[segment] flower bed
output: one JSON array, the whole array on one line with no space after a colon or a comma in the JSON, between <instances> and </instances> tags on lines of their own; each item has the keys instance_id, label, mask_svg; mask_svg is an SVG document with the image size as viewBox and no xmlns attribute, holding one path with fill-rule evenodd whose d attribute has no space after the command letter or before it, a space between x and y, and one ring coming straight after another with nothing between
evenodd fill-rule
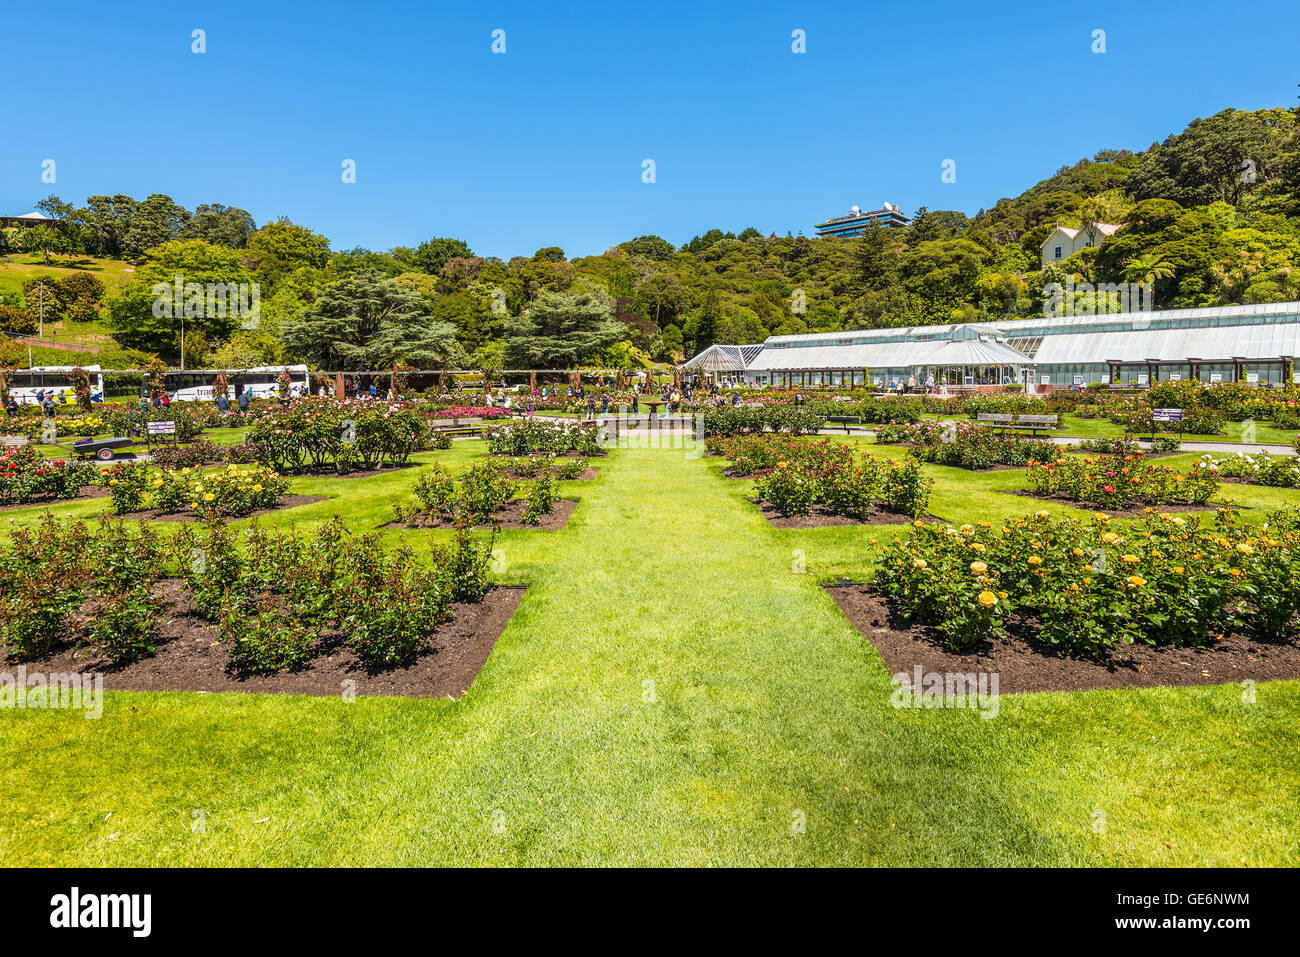
<instances>
[{"instance_id":1,"label":"flower bed","mask_svg":"<svg viewBox=\"0 0 1300 957\"><path fill-rule=\"evenodd\" d=\"M850 446L830 442L829 438L818 441L780 433L752 434L711 436L705 441L706 453L725 457L728 463L725 472L732 477L743 477L767 473L781 461L793 464L810 471L820 471L832 462L847 463L853 458Z\"/></svg>"},{"instance_id":2,"label":"flower bed","mask_svg":"<svg viewBox=\"0 0 1300 957\"><path fill-rule=\"evenodd\" d=\"M424 447L427 429L421 417L404 404L325 398L297 398L284 407L269 407L254 417L245 443L252 447L256 461L278 472L292 473L329 470L342 473L356 469L367 470L404 464L410 456Z\"/></svg>"},{"instance_id":3,"label":"flower bed","mask_svg":"<svg viewBox=\"0 0 1300 957\"><path fill-rule=\"evenodd\" d=\"M473 463L456 478L440 465L424 471L417 480L413 490L417 504L414 508L394 502L395 522L408 527L467 527L479 525L506 525L500 514L514 499L516 486L504 478L500 466L491 460ZM510 516L521 526L538 526L543 517L554 513L558 499L548 470L542 473L531 485L528 495L515 507L519 514Z\"/></svg>"},{"instance_id":4,"label":"flower bed","mask_svg":"<svg viewBox=\"0 0 1300 957\"><path fill-rule=\"evenodd\" d=\"M977 470L987 469L997 465L1020 466L1033 459L1059 454L1063 450L1051 442L968 422L948 422L925 421L913 424L890 424L878 426L875 431L877 444L903 444L911 447L911 454L923 461L935 464Z\"/></svg>"},{"instance_id":5,"label":"flower bed","mask_svg":"<svg viewBox=\"0 0 1300 957\"><path fill-rule=\"evenodd\" d=\"M757 482L756 495L759 502L769 504L786 516L808 516L818 504L833 515L864 519L875 509L914 517L923 513L928 503L933 481L922 476L919 463L913 460L906 463L878 459L874 456L852 455L851 450L846 458L839 455L817 461L779 461L767 476Z\"/></svg>"},{"instance_id":6,"label":"flower bed","mask_svg":"<svg viewBox=\"0 0 1300 957\"><path fill-rule=\"evenodd\" d=\"M1293 640L1300 608L1300 511L1290 509L1272 513L1260 527L1238 526L1229 510L1222 510L1210 521L1162 513L1128 529L1116 530L1104 514L1089 522L1053 519L1046 512L1000 525L928 526L917 522L908 539L897 539L887 548L874 582L911 620L937 627L947 648L966 651L994 638L1005 638L1008 619L1012 614L1028 621L1039 645L1058 653L1098 658L1134 641L1178 646L1205 646L1227 631L1245 630L1266 640Z\"/></svg>"},{"instance_id":7,"label":"flower bed","mask_svg":"<svg viewBox=\"0 0 1300 957\"><path fill-rule=\"evenodd\" d=\"M417 562L409 549L382 550L375 535L354 539L336 517L310 538L253 528L245 532L243 546L225 526L213 523L201 534L189 526L167 541L145 526L134 532L120 521L63 524L48 515L38 528L15 531L5 563L0 563L0 638L13 656L31 661L71 638L84 638L110 661L131 663L153 653L163 579L169 567L178 569L188 605L198 615L218 626L218 635L238 671L262 673L303 668L315 658L326 631L336 632L363 663L379 668L402 664L426 649L431 635L447 618L451 602L480 602L486 592L491 545L461 534L449 545L432 547L430 563ZM72 615L88 618L88 635Z\"/></svg>"},{"instance_id":8,"label":"flower bed","mask_svg":"<svg viewBox=\"0 0 1300 957\"><path fill-rule=\"evenodd\" d=\"M509 423L485 427L484 433L490 455L524 456L536 453L550 453L558 455L573 453L588 456L604 454L605 431L595 424L557 423L534 419L520 419Z\"/></svg>"},{"instance_id":9,"label":"flower bed","mask_svg":"<svg viewBox=\"0 0 1300 957\"><path fill-rule=\"evenodd\" d=\"M82 487L95 484L98 473L93 465L86 463L48 460L39 455L30 445L7 448L0 452L0 505L24 504L45 500L75 498Z\"/></svg>"},{"instance_id":10,"label":"flower bed","mask_svg":"<svg viewBox=\"0 0 1300 957\"><path fill-rule=\"evenodd\" d=\"M288 482L272 470L257 466L242 469L232 464L224 470L206 473L188 468L174 469L156 469L144 464L120 463L100 473L100 481L109 491L113 510L120 514L155 509L161 514L171 514L188 510L207 519L223 517L240 517L276 507L287 490Z\"/></svg>"},{"instance_id":11,"label":"flower bed","mask_svg":"<svg viewBox=\"0 0 1300 957\"><path fill-rule=\"evenodd\" d=\"M1216 474L1222 478L1239 480L1251 484L1283 488L1300 488L1300 459L1289 455L1270 455L1266 453L1249 454L1240 451L1222 458L1216 458L1210 454L1203 455L1194 465L1193 471Z\"/></svg>"},{"instance_id":12,"label":"flower bed","mask_svg":"<svg viewBox=\"0 0 1300 957\"><path fill-rule=\"evenodd\" d=\"M1057 456L1045 461L1032 461L1027 464L1027 475L1033 494L1045 497L1055 497L1100 508L1117 510L1136 505L1156 506L1177 504L1198 505L1206 503L1220 488L1219 472L1213 468L1193 468L1185 472L1162 466L1143 463L1140 452L1123 456Z\"/></svg>"},{"instance_id":13,"label":"flower bed","mask_svg":"<svg viewBox=\"0 0 1300 957\"><path fill-rule=\"evenodd\" d=\"M727 407L706 409L701 415L702 430L706 439L711 436L762 433L767 431L788 433L793 435L814 434L825 425L825 416L807 407L775 405L764 407Z\"/></svg>"}]
</instances>

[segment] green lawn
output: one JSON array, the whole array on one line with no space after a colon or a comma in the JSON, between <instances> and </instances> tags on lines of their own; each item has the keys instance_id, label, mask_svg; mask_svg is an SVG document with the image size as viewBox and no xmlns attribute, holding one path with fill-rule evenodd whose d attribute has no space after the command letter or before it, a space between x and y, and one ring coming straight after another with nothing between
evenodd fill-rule
<instances>
[{"instance_id":1,"label":"green lawn","mask_svg":"<svg viewBox=\"0 0 1300 957\"><path fill-rule=\"evenodd\" d=\"M676 450L624 449L601 461L597 480L560 486L582 501L563 532L507 532L499 537L507 582L529 582L530 590L468 694L457 701L147 693L110 693L101 721L64 711L0 713L0 854L26 864L128 865L617 864L1300 865L1300 767L1295 726L1300 682L1262 683L1255 704L1244 704L1238 686L1005 696L994 721L967 710L895 710L886 666L820 587L821 580L868 575L875 543L898 530L884 527L773 531L746 499L752 483L722 478L719 462ZM388 521L392 496L410 493L410 471L359 480L295 479L291 490L336 498L273 516L272 524L309 526L337 512L357 531ZM1032 504L994 490L1024 486L1018 470L982 475L932 468L937 484L931 512L963 521L1026 513ZM483 444L464 440L420 459L463 465ZM1233 498L1300 501L1300 493L1232 487ZM446 533L385 530L385 539L420 544ZM74 515L98 512L103 501L69 503ZM1107 813L1105 834L1091 830L1096 810ZM194 811L206 813L206 831L190 830ZM37 511L7 513L25 524ZM800 813L807 831L791 833Z\"/></svg>"}]
</instances>

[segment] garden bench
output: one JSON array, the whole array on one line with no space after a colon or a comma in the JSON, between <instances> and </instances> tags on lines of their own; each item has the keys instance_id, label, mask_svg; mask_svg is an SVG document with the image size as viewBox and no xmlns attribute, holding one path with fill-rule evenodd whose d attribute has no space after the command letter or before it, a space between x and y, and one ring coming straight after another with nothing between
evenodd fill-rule
<instances>
[{"instance_id":1,"label":"garden bench","mask_svg":"<svg viewBox=\"0 0 1300 957\"><path fill-rule=\"evenodd\" d=\"M474 434L482 430L484 419L477 417L457 417L459 418L431 420L428 424L431 431L435 432L453 434Z\"/></svg>"},{"instance_id":2,"label":"garden bench","mask_svg":"<svg viewBox=\"0 0 1300 957\"><path fill-rule=\"evenodd\" d=\"M1030 430L1032 435L1036 436L1039 430L1053 430L1057 428L1059 420L1057 415L1019 415L1016 424L1017 428Z\"/></svg>"},{"instance_id":3,"label":"garden bench","mask_svg":"<svg viewBox=\"0 0 1300 957\"><path fill-rule=\"evenodd\" d=\"M995 428L1015 428L1015 416L1011 414L987 413L979 413L977 416L977 421Z\"/></svg>"},{"instance_id":4,"label":"garden bench","mask_svg":"<svg viewBox=\"0 0 1300 957\"><path fill-rule=\"evenodd\" d=\"M827 416L825 420L827 424L834 423L842 425L846 434L850 431L849 424L860 424L861 420L859 416Z\"/></svg>"}]
</instances>

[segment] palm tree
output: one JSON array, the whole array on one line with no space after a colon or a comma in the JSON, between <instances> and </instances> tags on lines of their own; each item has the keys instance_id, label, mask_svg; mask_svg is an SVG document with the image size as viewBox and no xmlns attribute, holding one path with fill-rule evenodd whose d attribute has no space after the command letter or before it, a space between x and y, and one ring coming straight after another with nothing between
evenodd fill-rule
<instances>
[{"instance_id":1,"label":"palm tree","mask_svg":"<svg viewBox=\"0 0 1300 957\"><path fill-rule=\"evenodd\" d=\"M1124 275L1127 282L1152 284L1159 280L1169 278L1175 275L1175 267L1159 253L1145 253L1140 256L1130 259L1124 265Z\"/></svg>"}]
</instances>

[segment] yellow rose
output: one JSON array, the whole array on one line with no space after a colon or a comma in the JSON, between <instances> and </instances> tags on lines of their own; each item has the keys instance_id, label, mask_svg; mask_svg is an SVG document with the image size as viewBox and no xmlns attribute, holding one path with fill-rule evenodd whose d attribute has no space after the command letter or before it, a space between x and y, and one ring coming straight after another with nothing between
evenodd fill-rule
<instances>
[{"instance_id":1,"label":"yellow rose","mask_svg":"<svg viewBox=\"0 0 1300 957\"><path fill-rule=\"evenodd\" d=\"M920 569L924 569L928 567L927 562L923 559L915 559L913 564L915 568Z\"/></svg>"},{"instance_id":2,"label":"yellow rose","mask_svg":"<svg viewBox=\"0 0 1300 957\"><path fill-rule=\"evenodd\" d=\"M984 590L978 594L977 600L983 607L990 608L997 604L998 598L992 591Z\"/></svg>"},{"instance_id":3,"label":"yellow rose","mask_svg":"<svg viewBox=\"0 0 1300 957\"><path fill-rule=\"evenodd\" d=\"M1128 582L1135 587L1140 587L1146 584L1146 580L1144 578L1135 575L1128 578Z\"/></svg>"},{"instance_id":4,"label":"yellow rose","mask_svg":"<svg viewBox=\"0 0 1300 957\"><path fill-rule=\"evenodd\" d=\"M253 486L253 490L256 492L262 491L263 487L260 483Z\"/></svg>"},{"instance_id":5,"label":"yellow rose","mask_svg":"<svg viewBox=\"0 0 1300 957\"><path fill-rule=\"evenodd\" d=\"M1141 560L1136 556L1131 554L1127 554L1122 557L1123 561L1130 564L1134 564L1139 562Z\"/></svg>"},{"instance_id":6,"label":"yellow rose","mask_svg":"<svg viewBox=\"0 0 1300 957\"><path fill-rule=\"evenodd\" d=\"M1236 550L1241 553L1247 555L1253 554L1254 550L1253 547L1246 543L1241 543L1236 546Z\"/></svg>"},{"instance_id":7,"label":"yellow rose","mask_svg":"<svg viewBox=\"0 0 1300 957\"><path fill-rule=\"evenodd\" d=\"M1028 563L1035 566L1040 565L1042 562L1041 556L1033 555L1028 558Z\"/></svg>"},{"instance_id":8,"label":"yellow rose","mask_svg":"<svg viewBox=\"0 0 1300 957\"><path fill-rule=\"evenodd\" d=\"M204 501L207 502L214 500L215 496L213 493L209 492L204 495Z\"/></svg>"},{"instance_id":9,"label":"yellow rose","mask_svg":"<svg viewBox=\"0 0 1300 957\"><path fill-rule=\"evenodd\" d=\"M985 563L978 561L970 563L970 570L977 575L983 575L987 571L987 567Z\"/></svg>"}]
</instances>

